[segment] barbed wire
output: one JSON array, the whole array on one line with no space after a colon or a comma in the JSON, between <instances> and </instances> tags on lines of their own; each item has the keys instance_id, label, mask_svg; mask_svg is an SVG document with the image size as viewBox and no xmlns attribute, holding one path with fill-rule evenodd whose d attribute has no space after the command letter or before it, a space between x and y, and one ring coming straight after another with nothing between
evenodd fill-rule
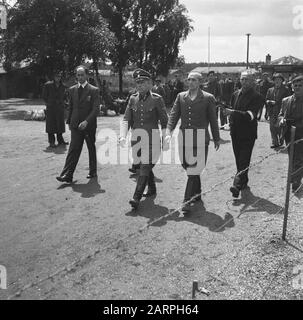
<instances>
[{"instance_id":1,"label":"barbed wire","mask_svg":"<svg viewBox=\"0 0 303 320\"><path fill-rule=\"evenodd\" d=\"M118 240L114 240L110 242L105 250L109 248L112 245L122 243L127 240L141 233L146 230L154 224L163 220L182 210L183 205L192 203L195 199L201 196L204 196L216 189L218 187L225 184L231 179L244 173L250 169L270 158L284 151L289 147L291 143L290 143L283 148L275 152L269 154L263 157L259 160L254 162L245 169L237 173L235 176L229 177L220 182L217 183L208 189L208 190L196 195L186 202L180 207L159 218L152 221L144 226L125 236ZM25 291L53 278L64 272L69 272L78 266L82 264L96 256L101 252L100 247L91 253L71 263L60 268L56 271L46 276L41 278L37 282L32 282L24 286L20 289L14 294L9 296L8 299L9 300L19 296ZM215 232L217 232L233 220L235 218L231 218L222 225L217 228ZM251 242L245 245L239 252L245 249ZM260 232L259 235L253 239L253 242L257 240L261 234ZM299 139L294 142L295 144L303 140L303 139ZM284 209L280 208L277 213ZM230 262L234 260L234 257ZM11 286L12 284L8 285Z\"/></svg>"}]
</instances>

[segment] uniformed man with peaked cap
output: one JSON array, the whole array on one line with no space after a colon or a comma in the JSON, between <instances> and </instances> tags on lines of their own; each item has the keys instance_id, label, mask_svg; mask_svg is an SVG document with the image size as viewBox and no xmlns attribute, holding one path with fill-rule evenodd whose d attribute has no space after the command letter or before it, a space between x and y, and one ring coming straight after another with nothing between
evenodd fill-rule
<instances>
[{"instance_id":1,"label":"uniformed man with peaked cap","mask_svg":"<svg viewBox=\"0 0 303 320\"><path fill-rule=\"evenodd\" d=\"M142 69L138 69L133 72L133 77L136 83L137 88L137 92L130 97L124 116L121 133L120 144L123 146L126 140L127 133L130 127L132 130L132 141L134 164L139 164L139 175L135 191L133 197L129 202L133 209L137 209L144 192L146 185L148 185L148 190L145 196L154 196L156 193L156 188L153 171L152 170L159 158L161 153L161 146L159 126L159 121L163 132L166 128L168 119L163 98L159 95L151 91L152 86L151 75L146 71ZM135 147L139 145L138 149Z\"/></svg>"}]
</instances>

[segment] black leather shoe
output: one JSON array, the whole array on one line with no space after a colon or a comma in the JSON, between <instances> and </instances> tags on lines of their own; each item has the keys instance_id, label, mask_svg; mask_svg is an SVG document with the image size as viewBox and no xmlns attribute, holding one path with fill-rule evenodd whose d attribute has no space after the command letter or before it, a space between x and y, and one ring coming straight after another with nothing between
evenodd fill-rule
<instances>
[{"instance_id":1,"label":"black leather shoe","mask_svg":"<svg viewBox=\"0 0 303 320\"><path fill-rule=\"evenodd\" d=\"M68 175L62 175L64 176L59 176L55 178L60 182L71 183L72 183L72 177L66 176Z\"/></svg>"},{"instance_id":2,"label":"black leather shoe","mask_svg":"<svg viewBox=\"0 0 303 320\"><path fill-rule=\"evenodd\" d=\"M97 178L95 177L97 177L97 173L90 173L87 175L87 179Z\"/></svg>"},{"instance_id":3,"label":"black leather shoe","mask_svg":"<svg viewBox=\"0 0 303 320\"><path fill-rule=\"evenodd\" d=\"M190 213L190 204L188 203L184 204L183 204L181 209L183 214L185 215Z\"/></svg>"},{"instance_id":4,"label":"black leather shoe","mask_svg":"<svg viewBox=\"0 0 303 320\"><path fill-rule=\"evenodd\" d=\"M136 169L130 168L129 167L128 171L135 174L137 172Z\"/></svg>"},{"instance_id":5,"label":"black leather shoe","mask_svg":"<svg viewBox=\"0 0 303 320\"><path fill-rule=\"evenodd\" d=\"M232 195L234 198L238 198L240 193L240 190L234 186L233 186L229 188L231 189L230 190L232 194Z\"/></svg>"},{"instance_id":6,"label":"black leather shoe","mask_svg":"<svg viewBox=\"0 0 303 320\"><path fill-rule=\"evenodd\" d=\"M56 148L56 144L54 143L50 143L49 146L49 148Z\"/></svg>"},{"instance_id":7,"label":"black leather shoe","mask_svg":"<svg viewBox=\"0 0 303 320\"><path fill-rule=\"evenodd\" d=\"M129 203L135 211L136 210L137 210L139 206L139 202L140 201L136 200L133 199L129 201Z\"/></svg>"}]
</instances>

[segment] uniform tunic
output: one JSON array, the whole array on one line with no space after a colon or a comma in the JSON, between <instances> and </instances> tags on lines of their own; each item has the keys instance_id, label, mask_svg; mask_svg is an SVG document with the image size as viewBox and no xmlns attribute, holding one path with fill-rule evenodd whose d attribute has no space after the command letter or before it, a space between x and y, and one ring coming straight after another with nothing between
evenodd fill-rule
<instances>
[{"instance_id":1,"label":"uniform tunic","mask_svg":"<svg viewBox=\"0 0 303 320\"><path fill-rule=\"evenodd\" d=\"M166 128L168 119L163 98L159 95L149 91L144 96L138 93L133 94L130 98L124 115L124 121L128 122L129 126L132 130L132 140L134 164L140 163L147 170L149 170L148 166L154 166L159 159L161 151L161 146L159 126L159 120L162 130ZM141 145L138 150L134 147L139 141Z\"/></svg>"}]
</instances>

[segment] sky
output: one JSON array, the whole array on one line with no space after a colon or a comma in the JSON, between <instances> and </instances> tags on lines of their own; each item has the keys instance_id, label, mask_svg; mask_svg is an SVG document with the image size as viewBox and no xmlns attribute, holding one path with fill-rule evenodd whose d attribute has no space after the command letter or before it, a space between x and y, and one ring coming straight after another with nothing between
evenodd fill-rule
<instances>
[{"instance_id":1,"label":"sky","mask_svg":"<svg viewBox=\"0 0 303 320\"><path fill-rule=\"evenodd\" d=\"M184 55L186 63L195 62L208 62L208 27L210 27L210 62L230 62L246 61L247 49L247 33L251 33L250 40L250 61L265 61L265 55L270 54L274 60L286 55L290 55L303 59L303 0L180 0L180 3L185 5L188 10L188 15L193 21L194 30L180 46L180 54Z\"/></svg>"}]
</instances>

